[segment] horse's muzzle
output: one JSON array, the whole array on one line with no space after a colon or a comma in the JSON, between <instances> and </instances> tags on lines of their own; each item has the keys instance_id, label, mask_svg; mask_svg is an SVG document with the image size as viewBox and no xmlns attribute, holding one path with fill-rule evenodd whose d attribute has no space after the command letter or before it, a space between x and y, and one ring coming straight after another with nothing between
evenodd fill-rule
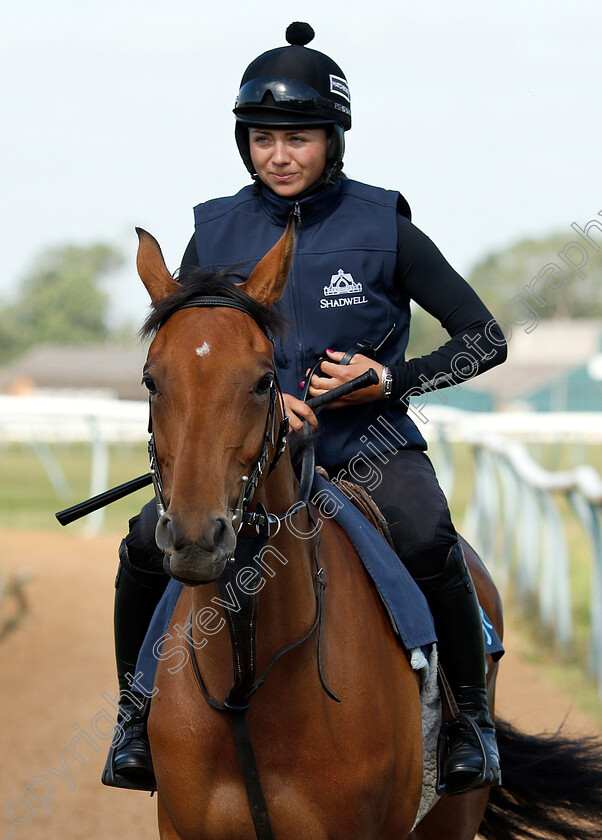
<instances>
[{"instance_id":1,"label":"horse's muzzle","mask_svg":"<svg viewBox=\"0 0 602 840\"><path fill-rule=\"evenodd\" d=\"M156 541L158 546L167 556L164 563L165 570L174 578L188 585L193 585L215 581L222 573L228 560L233 554L236 547L236 537L230 520L225 516L216 516L196 535L191 535L177 525L177 521L168 510L158 521L156 529Z\"/></svg>"}]
</instances>

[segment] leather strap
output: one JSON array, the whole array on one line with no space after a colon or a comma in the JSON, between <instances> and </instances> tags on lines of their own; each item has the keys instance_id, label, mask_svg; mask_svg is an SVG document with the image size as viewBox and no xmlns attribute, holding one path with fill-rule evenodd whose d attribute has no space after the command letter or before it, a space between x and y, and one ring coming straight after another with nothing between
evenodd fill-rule
<instances>
[{"instance_id":1,"label":"leather strap","mask_svg":"<svg viewBox=\"0 0 602 840\"><path fill-rule=\"evenodd\" d=\"M445 707L453 720L457 720L460 716L460 712L454 695L448 680L440 662L438 664L438 675L440 686L442 690L445 703Z\"/></svg>"},{"instance_id":2,"label":"leather strap","mask_svg":"<svg viewBox=\"0 0 602 840\"><path fill-rule=\"evenodd\" d=\"M354 347L347 351L344 355L339 364L344 365L349 365L349 364L358 351L356 347Z\"/></svg>"},{"instance_id":3,"label":"leather strap","mask_svg":"<svg viewBox=\"0 0 602 840\"><path fill-rule=\"evenodd\" d=\"M344 365L348 365L354 356L359 353L373 359L375 358L375 347L371 342L362 340L358 342L349 349L345 353L339 364Z\"/></svg>"},{"instance_id":4,"label":"leather strap","mask_svg":"<svg viewBox=\"0 0 602 840\"><path fill-rule=\"evenodd\" d=\"M231 711L229 717L239 763L242 773L257 840L274 840L274 835L264 794L262 789L246 716L246 711Z\"/></svg>"}]
</instances>

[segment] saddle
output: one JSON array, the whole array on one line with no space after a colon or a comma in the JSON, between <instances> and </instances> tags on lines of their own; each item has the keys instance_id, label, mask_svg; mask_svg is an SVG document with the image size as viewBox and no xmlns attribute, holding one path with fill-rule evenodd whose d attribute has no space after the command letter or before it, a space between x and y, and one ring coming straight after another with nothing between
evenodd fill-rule
<instances>
[{"instance_id":1,"label":"saddle","mask_svg":"<svg viewBox=\"0 0 602 840\"><path fill-rule=\"evenodd\" d=\"M335 478L330 481L341 490L361 513L369 520L394 551L395 549L390 532L388 524L384 516L375 502L369 494L364 488L345 479ZM318 466L318 471L325 475Z\"/></svg>"}]
</instances>

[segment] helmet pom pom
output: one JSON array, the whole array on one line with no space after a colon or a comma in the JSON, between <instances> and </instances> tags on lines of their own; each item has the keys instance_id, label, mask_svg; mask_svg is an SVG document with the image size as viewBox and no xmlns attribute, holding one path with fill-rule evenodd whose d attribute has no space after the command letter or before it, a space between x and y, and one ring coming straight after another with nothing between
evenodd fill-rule
<instances>
[{"instance_id":1,"label":"helmet pom pom","mask_svg":"<svg viewBox=\"0 0 602 840\"><path fill-rule=\"evenodd\" d=\"M314 30L308 23L302 22L293 22L287 27L285 35L287 42L291 45L295 45L304 46L314 39L315 34Z\"/></svg>"}]
</instances>

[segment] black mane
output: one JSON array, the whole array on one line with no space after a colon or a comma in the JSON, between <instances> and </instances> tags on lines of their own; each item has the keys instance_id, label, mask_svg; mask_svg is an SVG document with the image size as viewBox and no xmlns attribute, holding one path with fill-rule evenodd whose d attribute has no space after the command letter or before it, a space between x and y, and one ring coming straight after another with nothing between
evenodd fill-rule
<instances>
[{"instance_id":1,"label":"black mane","mask_svg":"<svg viewBox=\"0 0 602 840\"><path fill-rule=\"evenodd\" d=\"M169 317L194 298L208 296L224 297L242 304L263 332L281 333L285 324L285 317L276 310L263 306L240 289L235 281L242 282L245 278L230 272L225 271L214 273L195 267L183 267L177 278L182 287L171 295L155 304L140 330L140 337L145 338L153 336Z\"/></svg>"}]
</instances>

